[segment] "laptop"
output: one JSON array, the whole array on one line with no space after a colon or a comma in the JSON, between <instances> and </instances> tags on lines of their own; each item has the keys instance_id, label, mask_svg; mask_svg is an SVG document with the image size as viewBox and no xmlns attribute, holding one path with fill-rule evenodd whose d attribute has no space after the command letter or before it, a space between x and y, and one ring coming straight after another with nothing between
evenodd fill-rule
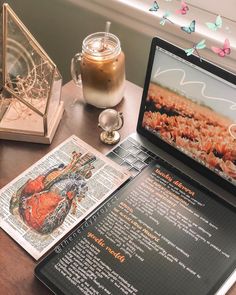
<instances>
[{"instance_id":1,"label":"laptop","mask_svg":"<svg viewBox=\"0 0 236 295\"><path fill-rule=\"evenodd\" d=\"M45 258L36 266L35 275L56 294L158 294L162 295L183 294L217 295L225 294L236 281L236 115L236 82L235 75L204 60L199 54L187 56L184 50L164 40L155 37L152 41L136 132L127 138L106 155L131 172L133 179L93 213L68 237L64 240Z\"/></svg>"}]
</instances>

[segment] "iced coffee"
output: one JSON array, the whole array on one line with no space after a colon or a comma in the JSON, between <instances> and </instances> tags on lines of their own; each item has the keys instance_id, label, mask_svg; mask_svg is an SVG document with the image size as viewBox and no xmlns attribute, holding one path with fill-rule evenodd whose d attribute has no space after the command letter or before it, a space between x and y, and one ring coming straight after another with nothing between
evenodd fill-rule
<instances>
[{"instance_id":1,"label":"iced coffee","mask_svg":"<svg viewBox=\"0 0 236 295\"><path fill-rule=\"evenodd\" d=\"M118 104L122 100L124 93L125 71L125 58L124 54L121 50L119 39L114 35L109 33L104 39L104 32L100 33L96 33L89 36L84 40L82 49L83 49L80 62L80 69L82 81L83 95L86 102L97 107L102 108L112 107Z\"/></svg>"}]
</instances>

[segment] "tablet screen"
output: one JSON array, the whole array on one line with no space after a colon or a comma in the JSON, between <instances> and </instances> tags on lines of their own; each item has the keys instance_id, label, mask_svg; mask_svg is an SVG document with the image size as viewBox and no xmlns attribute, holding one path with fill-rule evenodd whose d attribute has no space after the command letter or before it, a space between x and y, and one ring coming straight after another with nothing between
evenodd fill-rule
<instances>
[{"instance_id":1,"label":"tablet screen","mask_svg":"<svg viewBox=\"0 0 236 295\"><path fill-rule=\"evenodd\" d=\"M157 162L145 170L92 215L88 220L65 240L43 261L36 267L36 275L57 294L127 294L152 294L207 295L214 294L235 268L236 230L236 217L234 209L212 197L201 187L185 177L161 160L157 160Z\"/></svg>"}]
</instances>

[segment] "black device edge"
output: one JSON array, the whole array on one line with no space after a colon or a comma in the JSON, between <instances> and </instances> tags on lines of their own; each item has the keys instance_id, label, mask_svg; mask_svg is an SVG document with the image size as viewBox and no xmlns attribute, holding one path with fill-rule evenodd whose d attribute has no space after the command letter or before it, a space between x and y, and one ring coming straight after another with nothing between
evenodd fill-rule
<instances>
[{"instance_id":1,"label":"black device edge","mask_svg":"<svg viewBox=\"0 0 236 295\"><path fill-rule=\"evenodd\" d=\"M168 170L181 178L185 181L192 185L199 190L203 191L203 192L211 197L223 206L227 208L236 213L236 208L224 200L220 198L214 193L186 174L163 159L159 157L156 161L159 161L163 167L168 169ZM41 267L42 267L49 262L51 258L58 254L55 251L55 246L43 259L39 261L35 269L34 273L37 278L55 294L60 295L66 295L63 293L51 282L40 271ZM75 228L73 230L66 238L63 238L59 244L64 243L62 242L72 236L74 232L83 227L83 226L88 220L93 219L93 216L101 209L105 206L107 202L118 194L122 192L130 182L129 178L117 191L110 196L97 208ZM207 295L214 295L222 286L232 274L236 269L236 257L232 264L221 277L216 283L214 287L209 291ZM81 233L82 233L85 228L81 229ZM89 225L93 225L92 221ZM68 247L70 243L69 244L65 247ZM140 176L138 175L136 178Z\"/></svg>"}]
</instances>

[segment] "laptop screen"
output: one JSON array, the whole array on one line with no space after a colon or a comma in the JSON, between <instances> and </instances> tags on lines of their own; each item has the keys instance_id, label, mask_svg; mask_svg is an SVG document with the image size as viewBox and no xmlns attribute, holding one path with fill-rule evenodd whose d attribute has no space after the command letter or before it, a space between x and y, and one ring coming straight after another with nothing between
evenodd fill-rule
<instances>
[{"instance_id":1,"label":"laptop screen","mask_svg":"<svg viewBox=\"0 0 236 295\"><path fill-rule=\"evenodd\" d=\"M139 128L171 146L172 150L177 150L186 156L225 180L235 187L236 185L236 85L232 83L235 76L218 68L195 56L187 57L184 51L157 38L155 38L152 45L144 94L139 120Z\"/></svg>"}]
</instances>

